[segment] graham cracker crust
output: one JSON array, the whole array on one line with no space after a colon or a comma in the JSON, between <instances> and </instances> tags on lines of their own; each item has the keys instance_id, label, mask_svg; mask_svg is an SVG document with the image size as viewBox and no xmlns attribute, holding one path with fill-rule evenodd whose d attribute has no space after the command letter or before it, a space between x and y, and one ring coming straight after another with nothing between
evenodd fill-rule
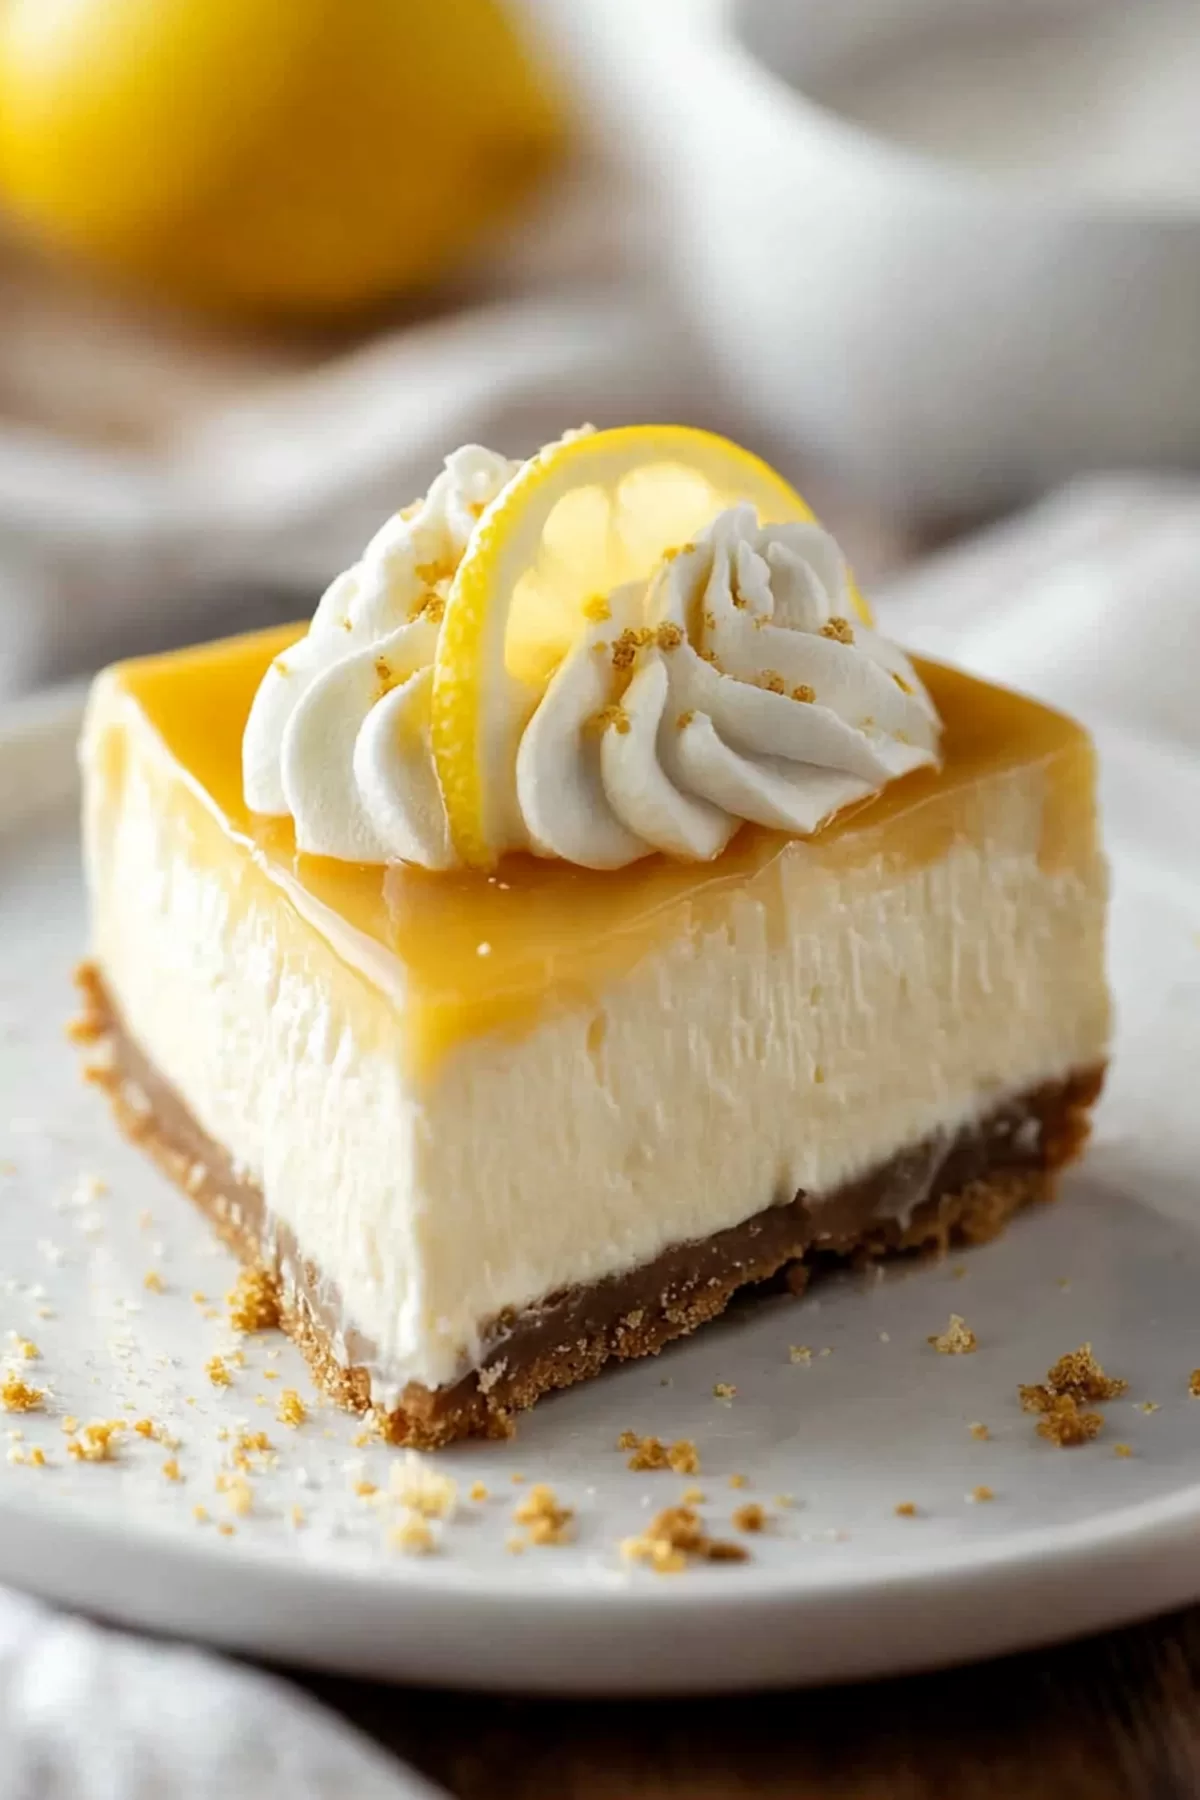
<instances>
[{"instance_id":1,"label":"graham cracker crust","mask_svg":"<svg viewBox=\"0 0 1200 1800\"><path fill-rule=\"evenodd\" d=\"M797 1295L821 1267L988 1240L1024 1205L1052 1198L1059 1171L1081 1152L1104 1074L1103 1064L1020 1094L956 1135L921 1144L812 1207L802 1193L704 1241L674 1246L638 1270L585 1287L563 1290L538 1305L492 1321L483 1365L444 1389L408 1383L396 1408L375 1415L383 1436L396 1443L428 1450L467 1436L510 1436L513 1416L552 1390L591 1378L608 1362L651 1354L723 1312L738 1289L780 1278ZM103 1052L86 1074L107 1092L120 1126L205 1213L220 1237L246 1265L259 1271L264 1291L274 1297L281 1326L301 1348L319 1385L336 1401L359 1414L371 1409L370 1345L343 1321L338 1295L267 1210L259 1188L236 1171L226 1151L206 1135L126 1031L93 965L77 972L84 1010L72 1033Z\"/></svg>"}]
</instances>

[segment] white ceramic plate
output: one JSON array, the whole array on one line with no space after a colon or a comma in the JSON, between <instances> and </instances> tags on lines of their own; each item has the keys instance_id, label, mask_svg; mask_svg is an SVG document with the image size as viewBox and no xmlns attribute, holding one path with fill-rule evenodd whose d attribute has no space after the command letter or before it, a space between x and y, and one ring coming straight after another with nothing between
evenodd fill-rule
<instances>
[{"instance_id":1,"label":"white ceramic plate","mask_svg":"<svg viewBox=\"0 0 1200 1800\"><path fill-rule=\"evenodd\" d=\"M417 1560L386 1547L387 1510L355 1491L357 1482L387 1483L392 1452L354 1443L358 1425L315 1401L297 1353L279 1337L251 1339L229 1390L210 1386L205 1360L233 1347L221 1302L234 1268L181 1197L117 1137L100 1096L83 1085L62 1030L84 933L74 827L75 698L26 708L0 736L0 1326L31 1337L43 1353L22 1372L49 1389L48 1411L0 1418L17 1457L41 1445L48 1467L0 1461L0 1580L115 1619L297 1663L399 1678L535 1690L676 1691L864 1676L978 1657L1114 1624L1200 1597L1200 1403L1188 1398L1188 1374L1200 1361L1199 1115L1191 1073L1200 1062L1200 777L1168 752L1116 741L1106 749L1105 810L1117 870L1112 965L1121 1008L1117 1061L1093 1150L1057 1205L1021 1219L999 1243L946 1262L830 1281L802 1303L780 1298L741 1310L688 1343L540 1405L511 1444L466 1446L437 1459L465 1490L483 1481L491 1497L462 1501L433 1555ZM747 1564L702 1566L668 1578L623 1564L616 1543L694 1483L667 1473L631 1474L614 1444L625 1427L698 1444L709 1525L727 1535L734 1506L757 1498L772 1518ZM1064 1453L1039 1440L1015 1390L1084 1338L1131 1384L1095 1445ZM150 1417L178 1435L179 1483L163 1475L164 1446L128 1433L113 1464L75 1464L63 1454L62 1415ZM573 1546L508 1551L516 1476L549 1481L578 1514ZM268 1430L279 1464L253 1479L254 1511L221 1536L214 1521L231 1517L213 1482L239 1426ZM926 1346L954 1310L979 1334L976 1355L948 1359ZM287 1384L306 1395L312 1416L295 1432L275 1423L276 1394ZM811 1364L790 1361L791 1343L812 1346ZM144 1288L150 1268L161 1270L165 1293ZM736 1383L732 1402L713 1397L716 1382Z\"/></svg>"}]
</instances>

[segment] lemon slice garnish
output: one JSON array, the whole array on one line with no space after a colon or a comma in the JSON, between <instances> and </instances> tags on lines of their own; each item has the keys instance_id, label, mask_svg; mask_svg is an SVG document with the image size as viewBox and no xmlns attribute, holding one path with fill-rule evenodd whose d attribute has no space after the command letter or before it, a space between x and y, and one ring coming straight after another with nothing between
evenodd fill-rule
<instances>
[{"instance_id":1,"label":"lemon slice garnish","mask_svg":"<svg viewBox=\"0 0 1200 1800\"><path fill-rule=\"evenodd\" d=\"M466 866L491 868L504 844L520 840L511 778L519 736L555 669L586 623L601 615L605 597L627 582L645 582L664 557L687 543L726 508L749 502L763 524L814 519L806 503L768 464L726 439L697 429L671 426L640 426L581 434L550 446L526 464L487 510L472 536L449 593L435 657L430 720L433 753L454 847ZM868 617L855 589L855 605Z\"/></svg>"}]
</instances>

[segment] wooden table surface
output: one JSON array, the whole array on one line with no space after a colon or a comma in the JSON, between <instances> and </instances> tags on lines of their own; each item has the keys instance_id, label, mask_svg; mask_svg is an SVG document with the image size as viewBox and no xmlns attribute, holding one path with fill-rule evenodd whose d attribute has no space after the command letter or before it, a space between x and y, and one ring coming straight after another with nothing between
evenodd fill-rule
<instances>
[{"instance_id":1,"label":"wooden table surface","mask_svg":"<svg viewBox=\"0 0 1200 1800\"><path fill-rule=\"evenodd\" d=\"M592 1702L511 1699L400 1689L321 1678L308 1683L312 1691L460 1800L860 1800L1191 1800L1200 1794L1200 1609L1086 1642L936 1675L848 1688L684 1701Z\"/></svg>"}]
</instances>

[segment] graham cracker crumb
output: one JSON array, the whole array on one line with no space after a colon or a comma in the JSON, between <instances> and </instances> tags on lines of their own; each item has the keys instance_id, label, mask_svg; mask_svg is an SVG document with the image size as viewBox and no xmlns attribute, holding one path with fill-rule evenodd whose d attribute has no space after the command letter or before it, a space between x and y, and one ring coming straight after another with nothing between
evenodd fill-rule
<instances>
[{"instance_id":1,"label":"graham cracker crumb","mask_svg":"<svg viewBox=\"0 0 1200 1800\"><path fill-rule=\"evenodd\" d=\"M161 1467L161 1473L164 1478L172 1482L182 1482L183 1478L177 1459L172 1457L164 1461Z\"/></svg>"},{"instance_id":2,"label":"graham cracker crumb","mask_svg":"<svg viewBox=\"0 0 1200 1800\"><path fill-rule=\"evenodd\" d=\"M527 1529L529 1543L536 1545L561 1545L570 1541L574 1516L573 1509L561 1506L552 1487L540 1483L533 1485L514 1510L513 1521Z\"/></svg>"},{"instance_id":3,"label":"graham cracker crumb","mask_svg":"<svg viewBox=\"0 0 1200 1800\"><path fill-rule=\"evenodd\" d=\"M68 1021L65 1030L67 1041L81 1046L96 1043L105 1036L105 1026L99 1019L89 1016L82 1016ZM12 1172L7 1162L4 1166L4 1173Z\"/></svg>"},{"instance_id":4,"label":"graham cracker crumb","mask_svg":"<svg viewBox=\"0 0 1200 1800\"><path fill-rule=\"evenodd\" d=\"M228 1521L220 1521L217 1525L217 1530L219 1534L226 1537L230 1537L236 1534L236 1527Z\"/></svg>"},{"instance_id":5,"label":"graham cracker crumb","mask_svg":"<svg viewBox=\"0 0 1200 1800\"><path fill-rule=\"evenodd\" d=\"M767 1522L767 1514L762 1505L752 1501L736 1509L732 1515L732 1523L735 1529L745 1533L759 1533L765 1529Z\"/></svg>"},{"instance_id":6,"label":"graham cracker crumb","mask_svg":"<svg viewBox=\"0 0 1200 1800\"><path fill-rule=\"evenodd\" d=\"M994 1492L990 1487L982 1484L972 1489L968 1499L974 1503L984 1503L992 1501L995 1497Z\"/></svg>"},{"instance_id":7,"label":"graham cracker crumb","mask_svg":"<svg viewBox=\"0 0 1200 1800\"><path fill-rule=\"evenodd\" d=\"M594 721L597 731L608 731L610 724L619 738L625 738L630 730L630 717L623 706L602 706Z\"/></svg>"},{"instance_id":8,"label":"graham cracker crumb","mask_svg":"<svg viewBox=\"0 0 1200 1800\"><path fill-rule=\"evenodd\" d=\"M134 1421L133 1429L136 1434L144 1438L152 1438L155 1434L155 1428L153 1422L148 1418L141 1418Z\"/></svg>"},{"instance_id":9,"label":"graham cracker crumb","mask_svg":"<svg viewBox=\"0 0 1200 1800\"><path fill-rule=\"evenodd\" d=\"M389 1492L393 1499L425 1518L447 1519L454 1513L457 1497L457 1485L453 1478L434 1469L415 1452L409 1450L403 1460L397 1459L392 1462L389 1474Z\"/></svg>"},{"instance_id":10,"label":"graham cracker crumb","mask_svg":"<svg viewBox=\"0 0 1200 1800\"><path fill-rule=\"evenodd\" d=\"M968 1429L972 1438L982 1441L990 1439L990 1429L986 1424L977 1421L969 1424Z\"/></svg>"},{"instance_id":11,"label":"graham cracker crumb","mask_svg":"<svg viewBox=\"0 0 1200 1800\"><path fill-rule=\"evenodd\" d=\"M737 1389L734 1384L723 1382L717 1382L714 1386L713 1391L714 1397L721 1400L731 1401L736 1397Z\"/></svg>"},{"instance_id":12,"label":"graham cracker crumb","mask_svg":"<svg viewBox=\"0 0 1200 1800\"><path fill-rule=\"evenodd\" d=\"M480 1481L476 1481L469 1491L469 1497L472 1501L481 1502L489 1499L489 1491L485 1484Z\"/></svg>"},{"instance_id":13,"label":"graham cracker crumb","mask_svg":"<svg viewBox=\"0 0 1200 1800\"><path fill-rule=\"evenodd\" d=\"M222 1494L229 1509L238 1516L246 1516L251 1512L253 1505L253 1493L249 1483L244 1474L232 1474L227 1471L218 1471L215 1481L216 1490Z\"/></svg>"},{"instance_id":14,"label":"graham cracker crumb","mask_svg":"<svg viewBox=\"0 0 1200 1800\"><path fill-rule=\"evenodd\" d=\"M693 1486L684 1490L682 1497L682 1503L689 1506L696 1506L704 1503L707 1498L703 1490Z\"/></svg>"},{"instance_id":15,"label":"graham cracker crumb","mask_svg":"<svg viewBox=\"0 0 1200 1800\"><path fill-rule=\"evenodd\" d=\"M684 1475L696 1474L701 1469L696 1445L691 1440L679 1440L666 1447L656 1436L639 1437L636 1433L624 1432L618 1440L618 1448L632 1450L627 1466L632 1470L640 1472L665 1469Z\"/></svg>"},{"instance_id":16,"label":"graham cracker crumb","mask_svg":"<svg viewBox=\"0 0 1200 1800\"><path fill-rule=\"evenodd\" d=\"M686 710L679 713L676 719L676 728L680 731L686 730L691 724L695 718L695 714L693 710Z\"/></svg>"},{"instance_id":17,"label":"graham cracker crumb","mask_svg":"<svg viewBox=\"0 0 1200 1800\"><path fill-rule=\"evenodd\" d=\"M289 1520L293 1529L300 1529L306 1524L306 1516L302 1508L297 1504L293 1504L289 1511Z\"/></svg>"},{"instance_id":18,"label":"graham cracker crumb","mask_svg":"<svg viewBox=\"0 0 1200 1800\"><path fill-rule=\"evenodd\" d=\"M811 1347L804 1345L789 1345L789 1361L793 1364L803 1364L807 1365L811 1363L813 1354Z\"/></svg>"},{"instance_id":19,"label":"graham cracker crumb","mask_svg":"<svg viewBox=\"0 0 1200 1800\"><path fill-rule=\"evenodd\" d=\"M0 1405L7 1412L26 1412L42 1409L45 1394L45 1390L33 1387L16 1375L7 1374L0 1383Z\"/></svg>"},{"instance_id":20,"label":"graham cracker crumb","mask_svg":"<svg viewBox=\"0 0 1200 1800\"><path fill-rule=\"evenodd\" d=\"M379 1491L377 1484L367 1479L360 1479L355 1481L353 1490L356 1496L363 1498L368 1498L376 1495Z\"/></svg>"},{"instance_id":21,"label":"graham cracker crumb","mask_svg":"<svg viewBox=\"0 0 1200 1800\"><path fill-rule=\"evenodd\" d=\"M116 1460L115 1440L127 1429L125 1420L114 1419L103 1421L95 1421L82 1428L79 1436L69 1438L66 1446L68 1454L76 1460L90 1462L106 1462Z\"/></svg>"},{"instance_id":22,"label":"graham cracker crumb","mask_svg":"<svg viewBox=\"0 0 1200 1800\"><path fill-rule=\"evenodd\" d=\"M599 735L611 727L620 735L627 735L630 729L630 720L624 708L616 702L598 710L585 724L585 729Z\"/></svg>"},{"instance_id":23,"label":"graham cracker crumb","mask_svg":"<svg viewBox=\"0 0 1200 1800\"><path fill-rule=\"evenodd\" d=\"M228 1388L232 1382L232 1377L222 1357L218 1354L214 1354L205 1365L205 1371L211 1384L217 1388Z\"/></svg>"},{"instance_id":24,"label":"graham cracker crumb","mask_svg":"<svg viewBox=\"0 0 1200 1800\"><path fill-rule=\"evenodd\" d=\"M1071 1394L1052 1396L1052 1404L1038 1421L1037 1433L1059 1448L1076 1447L1097 1437L1103 1428L1103 1416L1095 1412L1081 1412L1078 1403Z\"/></svg>"},{"instance_id":25,"label":"graham cracker crumb","mask_svg":"<svg viewBox=\"0 0 1200 1800\"><path fill-rule=\"evenodd\" d=\"M1048 1372L1045 1384L1022 1384L1018 1390L1022 1410L1040 1414L1037 1433L1060 1448L1073 1447L1094 1439L1103 1428L1103 1417L1099 1413L1080 1410L1080 1402L1112 1399L1127 1391L1128 1383L1122 1379L1109 1377L1095 1358L1089 1342L1060 1357Z\"/></svg>"},{"instance_id":26,"label":"graham cracker crumb","mask_svg":"<svg viewBox=\"0 0 1200 1800\"><path fill-rule=\"evenodd\" d=\"M208 1521L209 1515L207 1508L201 1504L196 1504L192 1510L193 1519L198 1523L204 1523Z\"/></svg>"},{"instance_id":27,"label":"graham cracker crumb","mask_svg":"<svg viewBox=\"0 0 1200 1800\"><path fill-rule=\"evenodd\" d=\"M433 1531L423 1516L416 1512L409 1512L403 1520L389 1529L387 1539L389 1547L403 1554L412 1556L432 1554L436 1548L436 1541Z\"/></svg>"},{"instance_id":28,"label":"graham cracker crumb","mask_svg":"<svg viewBox=\"0 0 1200 1800\"><path fill-rule=\"evenodd\" d=\"M238 1333L248 1334L277 1328L280 1321L278 1293L275 1282L264 1268L248 1268L241 1272L234 1287L227 1296L230 1324Z\"/></svg>"},{"instance_id":29,"label":"graham cracker crumb","mask_svg":"<svg viewBox=\"0 0 1200 1800\"><path fill-rule=\"evenodd\" d=\"M7 1452L7 1462L14 1466L43 1467L50 1466L43 1450L38 1446L31 1446L27 1452L22 1450L19 1444L13 1444Z\"/></svg>"},{"instance_id":30,"label":"graham cracker crumb","mask_svg":"<svg viewBox=\"0 0 1200 1800\"><path fill-rule=\"evenodd\" d=\"M713 1561L741 1561L747 1558L747 1551L737 1543L717 1541L709 1537L698 1514L689 1506L677 1506L661 1511L640 1535L624 1539L620 1545L620 1553L626 1560L646 1562L658 1574L678 1573L685 1569L690 1559Z\"/></svg>"},{"instance_id":31,"label":"graham cracker crumb","mask_svg":"<svg viewBox=\"0 0 1200 1800\"><path fill-rule=\"evenodd\" d=\"M853 627L846 618L839 616L834 616L821 627L821 635L835 640L844 644L851 645L855 640Z\"/></svg>"},{"instance_id":32,"label":"graham cracker crumb","mask_svg":"<svg viewBox=\"0 0 1200 1800\"><path fill-rule=\"evenodd\" d=\"M1193 1370L1189 1378L1189 1394L1194 1398L1200 1398L1200 1368Z\"/></svg>"},{"instance_id":33,"label":"graham cracker crumb","mask_svg":"<svg viewBox=\"0 0 1200 1800\"><path fill-rule=\"evenodd\" d=\"M895 1504L894 1511L896 1516L908 1518L916 1517L918 1513L917 1505L909 1500Z\"/></svg>"},{"instance_id":34,"label":"graham cracker crumb","mask_svg":"<svg viewBox=\"0 0 1200 1800\"><path fill-rule=\"evenodd\" d=\"M680 1475L694 1475L699 1473L701 1467L697 1448L692 1440L678 1440L669 1447L667 1454L668 1464L673 1472Z\"/></svg>"},{"instance_id":35,"label":"graham cracker crumb","mask_svg":"<svg viewBox=\"0 0 1200 1800\"><path fill-rule=\"evenodd\" d=\"M1138 1410L1150 1415L1160 1410L1160 1403L1148 1400L1137 1403Z\"/></svg>"},{"instance_id":36,"label":"graham cracker crumb","mask_svg":"<svg viewBox=\"0 0 1200 1800\"><path fill-rule=\"evenodd\" d=\"M410 622L422 617L434 624L440 623L444 614L446 602L445 597L433 591L428 591L423 594L410 611Z\"/></svg>"},{"instance_id":37,"label":"graham cracker crumb","mask_svg":"<svg viewBox=\"0 0 1200 1800\"><path fill-rule=\"evenodd\" d=\"M1128 1458L1132 1456L1133 1452L1131 1447L1128 1443L1120 1442L1114 1445L1114 1453L1117 1457L1124 1458Z\"/></svg>"},{"instance_id":38,"label":"graham cracker crumb","mask_svg":"<svg viewBox=\"0 0 1200 1800\"><path fill-rule=\"evenodd\" d=\"M38 1360L41 1356L38 1347L32 1341L18 1334L12 1334L12 1353L26 1361Z\"/></svg>"},{"instance_id":39,"label":"graham cracker crumb","mask_svg":"<svg viewBox=\"0 0 1200 1800\"><path fill-rule=\"evenodd\" d=\"M757 677L757 685L767 691L784 696L787 692L787 685L779 671L765 670Z\"/></svg>"},{"instance_id":40,"label":"graham cracker crumb","mask_svg":"<svg viewBox=\"0 0 1200 1800\"><path fill-rule=\"evenodd\" d=\"M1062 1356L1047 1373L1046 1385L1054 1394L1069 1394L1079 1401L1100 1402L1118 1397L1128 1390L1128 1382L1124 1379L1108 1377L1096 1359L1089 1342Z\"/></svg>"},{"instance_id":41,"label":"graham cracker crumb","mask_svg":"<svg viewBox=\"0 0 1200 1800\"><path fill-rule=\"evenodd\" d=\"M650 643L654 635L648 627L636 628L627 628L621 632L613 644L611 657L613 669L626 670L632 667L638 650Z\"/></svg>"},{"instance_id":42,"label":"graham cracker crumb","mask_svg":"<svg viewBox=\"0 0 1200 1800\"><path fill-rule=\"evenodd\" d=\"M791 697L798 702L809 704L815 702L816 696L814 688L808 684L801 683L793 687L791 691Z\"/></svg>"},{"instance_id":43,"label":"graham cracker crumb","mask_svg":"<svg viewBox=\"0 0 1200 1800\"><path fill-rule=\"evenodd\" d=\"M263 1379L269 1381L278 1381L281 1377L279 1371L275 1369L267 1369L263 1371Z\"/></svg>"},{"instance_id":44,"label":"graham cracker crumb","mask_svg":"<svg viewBox=\"0 0 1200 1800\"><path fill-rule=\"evenodd\" d=\"M235 1447L232 1458L237 1466L244 1468L249 1466L247 1459L251 1457L265 1457L272 1452L273 1447L265 1431L260 1430L252 1432L245 1429L240 1429L235 1440Z\"/></svg>"},{"instance_id":45,"label":"graham cracker crumb","mask_svg":"<svg viewBox=\"0 0 1200 1800\"><path fill-rule=\"evenodd\" d=\"M728 1479L728 1484L731 1488L740 1489L749 1485L747 1476L742 1473L732 1473Z\"/></svg>"},{"instance_id":46,"label":"graham cracker crumb","mask_svg":"<svg viewBox=\"0 0 1200 1800\"><path fill-rule=\"evenodd\" d=\"M286 1388L280 1393L276 1416L281 1423L290 1428L296 1429L304 1423L307 1417L307 1409L298 1391L292 1388Z\"/></svg>"},{"instance_id":47,"label":"graham cracker crumb","mask_svg":"<svg viewBox=\"0 0 1200 1800\"><path fill-rule=\"evenodd\" d=\"M963 1355L975 1352L978 1346L977 1336L960 1315L951 1314L946 1330L939 1334L931 1335L927 1341L940 1355Z\"/></svg>"}]
</instances>

